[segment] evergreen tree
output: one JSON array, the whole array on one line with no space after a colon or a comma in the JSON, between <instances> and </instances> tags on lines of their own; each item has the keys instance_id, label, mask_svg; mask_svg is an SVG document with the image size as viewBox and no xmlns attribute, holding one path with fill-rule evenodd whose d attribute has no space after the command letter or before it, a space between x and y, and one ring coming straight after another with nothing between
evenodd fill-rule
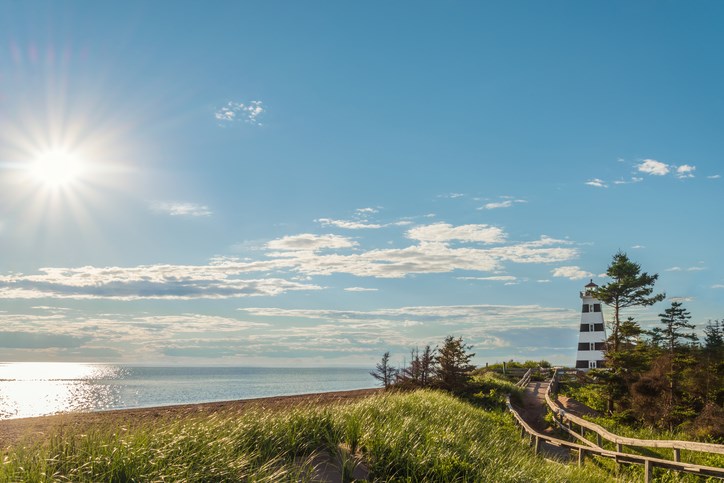
<instances>
[{"instance_id":1,"label":"evergreen tree","mask_svg":"<svg viewBox=\"0 0 724 483\"><path fill-rule=\"evenodd\" d=\"M690 406L682 403L683 394L681 387L684 371L694 365L696 361L691 350L693 345L698 340L694 331L695 326L688 322L691 318L690 313L683 307L681 302L672 302L670 307L660 314L662 327L656 327L651 331L653 343L663 349L667 355L668 371L668 398L667 405L669 409L666 419L670 427L692 413Z\"/></svg>"},{"instance_id":2,"label":"evergreen tree","mask_svg":"<svg viewBox=\"0 0 724 483\"><path fill-rule=\"evenodd\" d=\"M397 373L396 369L390 365L390 351L385 352L380 362L376 364L376 369L370 373L373 377L383 383L383 387L387 389L391 386Z\"/></svg>"},{"instance_id":3,"label":"evergreen tree","mask_svg":"<svg viewBox=\"0 0 724 483\"><path fill-rule=\"evenodd\" d=\"M476 367L470 364L470 360L475 354L466 352L473 347L464 344L462 337L456 338L447 335L442 346L435 357L436 366L436 385L442 389L455 393L461 393L468 389L471 377L471 373Z\"/></svg>"},{"instance_id":4,"label":"evergreen tree","mask_svg":"<svg viewBox=\"0 0 724 483\"><path fill-rule=\"evenodd\" d=\"M619 251L614 255L606 273L613 281L599 288L594 292L595 298L612 307L615 312L611 326L611 344L608 350L614 353L618 352L621 338L621 309L634 306L649 306L666 298L664 293L652 295L655 282L658 278L658 274L649 275L645 272L641 273L641 266L631 261L624 252Z\"/></svg>"}]
</instances>

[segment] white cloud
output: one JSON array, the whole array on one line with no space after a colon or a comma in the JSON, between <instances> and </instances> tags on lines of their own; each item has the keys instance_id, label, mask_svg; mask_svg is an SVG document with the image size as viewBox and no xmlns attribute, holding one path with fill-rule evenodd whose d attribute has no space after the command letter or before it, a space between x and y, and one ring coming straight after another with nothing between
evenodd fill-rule
<instances>
[{"instance_id":1,"label":"white cloud","mask_svg":"<svg viewBox=\"0 0 724 483\"><path fill-rule=\"evenodd\" d=\"M638 172L642 172L650 175L663 176L670 172L670 168L667 164L651 159L645 159L641 164L637 165Z\"/></svg>"},{"instance_id":2,"label":"white cloud","mask_svg":"<svg viewBox=\"0 0 724 483\"><path fill-rule=\"evenodd\" d=\"M438 195L438 198L445 198L454 199L458 198L463 197L466 195L462 193L449 193L447 194Z\"/></svg>"},{"instance_id":3,"label":"white cloud","mask_svg":"<svg viewBox=\"0 0 724 483\"><path fill-rule=\"evenodd\" d=\"M706 270L706 267L698 266L693 266L685 268L679 267L680 266L676 266L665 269L665 271L674 272L689 271L687 272L701 271Z\"/></svg>"},{"instance_id":4,"label":"white cloud","mask_svg":"<svg viewBox=\"0 0 724 483\"><path fill-rule=\"evenodd\" d=\"M370 207L365 207L367 208L359 208L355 210L355 212L363 215L374 214L378 213L379 211L378 209Z\"/></svg>"},{"instance_id":5,"label":"white cloud","mask_svg":"<svg viewBox=\"0 0 724 483\"><path fill-rule=\"evenodd\" d=\"M641 245L634 245L630 247L633 249L642 249L646 248L645 246Z\"/></svg>"},{"instance_id":6,"label":"white cloud","mask_svg":"<svg viewBox=\"0 0 724 483\"><path fill-rule=\"evenodd\" d=\"M518 280L515 276L505 275L498 275L500 276L476 277L456 277L460 280L483 281L501 281L510 282Z\"/></svg>"},{"instance_id":7,"label":"white cloud","mask_svg":"<svg viewBox=\"0 0 724 483\"><path fill-rule=\"evenodd\" d=\"M321 218L314 221L319 223L323 226L332 226L344 229L352 230L363 229L379 229L384 227L385 225L374 223L370 223L365 220L361 221L355 220L338 220L326 218Z\"/></svg>"},{"instance_id":8,"label":"white cloud","mask_svg":"<svg viewBox=\"0 0 724 483\"><path fill-rule=\"evenodd\" d=\"M410 229L407 233L408 238L424 242L446 242L451 241L474 242L480 242L488 244L495 243L500 243L505 241L506 235L502 229L497 227L484 224L474 224L455 226L442 222L429 225L424 225Z\"/></svg>"},{"instance_id":9,"label":"white cloud","mask_svg":"<svg viewBox=\"0 0 724 483\"><path fill-rule=\"evenodd\" d=\"M553 269L551 272L554 277L562 277L567 278L571 280L576 280L593 277L593 273L583 270L577 266L564 266Z\"/></svg>"},{"instance_id":10,"label":"white cloud","mask_svg":"<svg viewBox=\"0 0 724 483\"><path fill-rule=\"evenodd\" d=\"M686 302L690 302L694 300L694 297L688 296L686 297L667 297L667 299L673 302L679 302L681 303Z\"/></svg>"},{"instance_id":11,"label":"white cloud","mask_svg":"<svg viewBox=\"0 0 724 483\"><path fill-rule=\"evenodd\" d=\"M619 180L615 180L614 183L616 185L633 184L638 183L643 181L643 177L631 177L630 180L625 180L621 179Z\"/></svg>"},{"instance_id":12,"label":"white cloud","mask_svg":"<svg viewBox=\"0 0 724 483\"><path fill-rule=\"evenodd\" d=\"M724 289L724 284L715 284L711 286L711 288L716 289Z\"/></svg>"},{"instance_id":13,"label":"white cloud","mask_svg":"<svg viewBox=\"0 0 724 483\"><path fill-rule=\"evenodd\" d=\"M576 310L547 307L536 305L454 305L450 306L417 306L381 309L366 311L319 309L244 308L239 310L255 316L265 317L324 320L337 324L373 324L378 328L399 326L403 322L414 321L435 325L472 325L486 329L496 328L507 329L514 326L519 328L543 325L550 327L570 327L570 319L575 319L577 314Z\"/></svg>"},{"instance_id":14,"label":"white cloud","mask_svg":"<svg viewBox=\"0 0 724 483\"><path fill-rule=\"evenodd\" d=\"M548 279L540 279L535 281L538 283L548 283L552 282Z\"/></svg>"},{"instance_id":15,"label":"white cloud","mask_svg":"<svg viewBox=\"0 0 724 483\"><path fill-rule=\"evenodd\" d=\"M357 287L349 287L344 289L345 291L354 292L375 292L379 290L377 288Z\"/></svg>"},{"instance_id":16,"label":"white cloud","mask_svg":"<svg viewBox=\"0 0 724 483\"><path fill-rule=\"evenodd\" d=\"M596 178L594 178L589 180L584 184L591 186L601 188L606 188L608 187L603 180Z\"/></svg>"},{"instance_id":17,"label":"white cloud","mask_svg":"<svg viewBox=\"0 0 724 483\"><path fill-rule=\"evenodd\" d=\"M267 249L283 251L316 251L324 249L339 249L356 247L359 244L349 238L343 236L331 234L322 235L308 234L298 234L300 235L287 236L270 241L267 245Z\"/></svg>"},{"instance_id":18,"label":"white cloud","mask_svg":"<svg viewBox=\"0 0 724 483\"><path fill-rule=\"evenodd\" d=\"M207 206L193 203L183 202L155 202L150 205L152 210L158 213L167 214L171 216L178 216L201 217L213 215L213 213Z\"/></svg>"},{"instance_id":19,"label":"white cloud","mask_svg":"<svg viewBox=\"0 0 724 483\"><path fill-rule=\"evenodd\" d=\"M676 168L676 176L681 179L688 178L693 178L694 176L693 172L697 169L695 166L684 164Z\"/></svg>"},{"instance_id":20,"label":"white cloud","mask_svg":"<svg viewBox=\"0 0 724 483\"><path fill-rule=\"evenodd\" d=\"M0 277L0 298L11 299L33 299L48 298L71 299L106 299L127 300L154 299L184 300L199 299L221 299L254 296L275 296L289 291L306 290L318 290L322 288L312 284L304 284L275 277L243 279L237 277L244 272L257 271L273 268L273 264L261 262L240 262L234 259L215 259L208 265L147 265L132 267L97 267L89 266L74 268L41 268L36 275L12 274Z\"/></svg>"},{"instance_id":21,"label":"white cloud","mask_svg":"<svg viewBox=\"0 0 724 483\"><path fill-rule=\"evenodd\" d=\"M717 174L713 175L707 176L708 179L718 179L722 177L720 176L722 175Z\"/></svg>"},{"instance_id":22,"label":"white cloud","mask_svg":"<svg viewBox=\"0 0 724 483\"><path fill-rule=\"evenodd\" d=\"M248 103L237 102L231 101L215 112L215 117L218 121L228 123L239 121L245 122L249 124L261 126L259 118L266 110L261 101L255 100Z\"/></svg>"},{"instance_id":23,"label":"white cloud","mask_svg":"<svg viewBox=\"0 0 724 483\"><path fill-rule=\"evenodd\" d=\"M487 203L482 207L478 209L490 210L494 209L509 208L516 204L522 203L526 203L526 200L520 199L508 199L498 202L493 202Z\"/></svg>"}]
</instances>

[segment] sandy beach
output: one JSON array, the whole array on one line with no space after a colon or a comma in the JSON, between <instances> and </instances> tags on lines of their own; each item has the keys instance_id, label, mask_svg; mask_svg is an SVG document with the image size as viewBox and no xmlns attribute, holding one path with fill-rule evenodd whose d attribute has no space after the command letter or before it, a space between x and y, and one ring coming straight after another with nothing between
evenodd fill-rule
<instances>
[{"instance_id":1,"label":"sandy beach","mask_svg":"<svg viewBox=\"0 0 724 483\"><path fill-rule=\"evenodd\" d=\"M82 430L96 426L121 425L128 427L145 424L150 421L171 420L197 415L209 415L217 412L234 411L243 411L251 407L279 409L301 405L316 404L321 405L348 402L361 399L377 393L381 389L362 389L357 390L274 397L193 404L105 411L85 413L66 413L40 417L0 420L0 449L20 443L41 441L49 435L67 428Z\"/></svg>"}]
</instances>

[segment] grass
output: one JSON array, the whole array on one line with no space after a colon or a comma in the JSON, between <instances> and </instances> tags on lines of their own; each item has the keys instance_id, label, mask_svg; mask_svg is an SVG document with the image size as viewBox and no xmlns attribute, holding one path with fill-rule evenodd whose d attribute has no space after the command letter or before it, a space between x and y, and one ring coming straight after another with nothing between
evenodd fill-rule
<instances>
[{"instance_id":1,"label":"grass","mask_svg":"<svg viewBox=\"0 0 724 483\"><path fill-rule=\"evenodd\" d=\"M159 423L144 427L128 428L114 426L96 427L84 433L58 433L42 444L12 447L1 454L0 481L44 482L49 481L97 482L164 481L311 481L315 464L322 454L342 469L348 479L362 459L371 481L412 481L579 482L611 481L608 473L591 464L583 468L549 462L533 455L532 451L521 439L509 415L499 411L487 411L446 394L433 391L419 391L411 393L380 394L357 402L330 406L292 407L280 410L253 408L240 413L218 413L208 416L193 416L171 423Z\"/></svg>"}]
</instances>

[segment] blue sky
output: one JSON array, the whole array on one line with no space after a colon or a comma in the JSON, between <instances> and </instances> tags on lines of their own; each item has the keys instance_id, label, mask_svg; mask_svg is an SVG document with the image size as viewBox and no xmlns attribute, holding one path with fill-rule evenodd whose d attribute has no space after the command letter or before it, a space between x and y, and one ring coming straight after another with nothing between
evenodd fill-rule
<instances>
[{"instance_id":1,"label":"blue sky","mask_svg":"<svg viewBox=\"0 0 724 483\"><path fill-rule=\"evenodd\" d=\"M592 277L599 283L612 256L619 248L660 278L656 288L685 303L698 327L724 316L724 256L721 251L723 190L724 67L722 58L724 7L720 2L216 2L128 2L113 4L1 1L0 16L0 361L91 361L176 364L303 365L371 365L388 349L400 361L412 346L438 343L448 334L461 335L474 346L477 363L530 358L570 364L575 356L580 288ZM654 323L670 301L630 313L646 327Z\"/></svg>"}]
</instances>

